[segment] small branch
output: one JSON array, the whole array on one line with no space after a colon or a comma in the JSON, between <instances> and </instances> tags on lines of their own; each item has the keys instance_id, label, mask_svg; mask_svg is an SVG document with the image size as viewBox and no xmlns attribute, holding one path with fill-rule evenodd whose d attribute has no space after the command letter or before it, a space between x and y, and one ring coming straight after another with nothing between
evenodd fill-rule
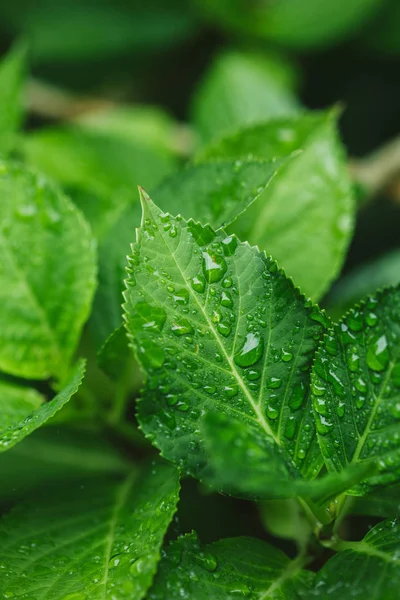
<instances>
[{"instance_id":1,"label":"small branch","mask_svg":"<svg viewBox=\"0 0 400 600\"><path fill-rule=\"evenodd\" d=\"M362 159L351 159L349 164L351 176L363 187L369 197L375 196L379 191L386 190L391 198L400 203L400 136L399 136L382 147L367 157Z\"/></svg>"}]
</instances>

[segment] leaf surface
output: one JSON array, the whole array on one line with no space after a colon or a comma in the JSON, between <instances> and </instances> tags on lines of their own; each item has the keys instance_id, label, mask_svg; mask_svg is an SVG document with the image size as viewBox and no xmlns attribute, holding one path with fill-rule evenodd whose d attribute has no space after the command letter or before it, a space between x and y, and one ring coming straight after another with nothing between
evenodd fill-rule
<instances>
[{"instance_id":1,"label":"leaf surface","mask_svg":"<svg viewBox=\"0 0 400 600\"><path fill-rule=\"evenodd\" d=\"M83 326L89 314L95 287L96 264L95 245L89 227L81 214L65 195L47 181L43 176L12 163L1 162L0 167L0 194L3 200L0 204L0 255L1 259L0 280L0 369L11 374L27 378L44 379L54 375L61 380L66 374Z\"/></svg>"},{"instance_id":2,"label":"leaf surface","mask_svg":"<svg viewBox=\"0 0 400 600\"><path fill-rule=\"evenodd\" d=\"M340 471L348 465L375 461L380 471L369 483L374 484L385 484L397 482L400 477L400 452L399 448L400 430L400 290L397 286L380 292L374 297L370 297L360 305L349 311L340 323L335 326L322 342L315 359L312 378L313 403L320 445L328 471ZM362 493L366 491L361 488L355 493Z\"/></svg>"},{"instance_id":3,"label":"leaf surface","mask_svg":"<svg viewBox=\"0 0 400 600\"><path fill-rule=\"evenodd\" d=\"M70 485L31 500L30 504L20 504L0 521L0 555L3 568L0 589L5 597L13 595L25 600L77 600L81 599L100 600L139 600L143 598L152 581L160 555L160 547L167 528L176 509L179 488L178 473L171 465L163 464L151 465L142 472L134 471L122 480L102 479L82 485ZM28 569L29 579L24 576Z\"/></svg>"},{"instance_id":4,"label":"leaf surface","mask_svg":"<svg viewBox=\"0 0 400 600\"><path fill-rule=\"evenodd\" d=\"M252 53L243 53L236 51L228 51L217 57L207 72L195 95L193 109L193 119L198 131L204 140L210 140L230 129L271 118L295 113L299 109L299 104L292 89L294 76L290 65L274 56L269 56Z\"/></svg>"},{"instance_id":5,"label":"leaf surface","mask_svg":"<svg viewBox=\"0 0 400 600\"><path fill-rule=\"evenodd\" d=\"M147 384L138 408L138 416L143 430L168 459L178 462L190 473L199 477L206 463L202 438L199 428L201 416L209 411L218 411L241 420L244 427L253 428L290 456L289 462L308 477L315 476L321 465L308 398L309 371L314 351L327 322L323 313L303 298L273 261L262 253L222 231L216 233L209 227L163 213L143 194L143 219L129 264L125 309L125 317L132 344L147 375Z\"/></svg>"},{"instance_id":6,"label":"leaf surface","mask_svg":"<svg viewBox=\"0 0 400 600\"><path fill-rule=\"evenodd\" d=\"M270 184L232 225L228 230L271 254L306 295L317 301L321 297L341 267L352 232L354 213L354 200L343 148L338 138L334 115L314 113L302 116L275 120L243 129L211 145L200 154L199 160L215 158L251 158L267 159L288 157L292 153L298 150L298 155L284 164Z\"/></svg>"},{"instance_id":7,"label":"leaf surface","mask_svg":"<svg viewBox=\"0 0 400 600\"><path fill-rule=\"evenodd\" d=\"M383 521L370 530L361 542L342 542L342 550L330 559L316 575L315 584L307 597L316 598L338 600L349 597L359 600L366 598L373 600L397 600L400 578L400 524L398 519Z\"/></svg>"},{"instance_id":8,"label":"leaf surface","mask_svg":"<svg viewBox=\"0 0 400 600\"><path fill-rule=\"evenodd\" d=\"M17 388L11 391L9 386L7 398L7 393L2 397L0 407L5 409L1 411L0 430L0 453L10 449L14 445L22 440L32 432L41 426L52 417L65 405L76 392L80 385L84 375L85 365L84 361L80 361L77 366L73 369L67 381L55 398L48 402L39 405L40 395L33 390L26 389L21 391L17 396ZM31 406L29 404L28 399L30 400Z\"/></svg>"},{"instance_id":9,"label":"leaf surface","mask_svg":"<svg viewBox=\"0 0 400 600\"><path fill-rule=\"evenodd\" d=\"M313 573L303 570L298 562L292 561L280 550L258 539L249 537L227 538L201 547L196 535L193 533L180 538L169 545L161 562L154 584L149 593L149 600L170 600L185 598L192 600L235 600L242 597L251 600L266 600L267 598L291 600L297 600L302 593L306 595L313 580Z\"/></svg>"}]
</instances>

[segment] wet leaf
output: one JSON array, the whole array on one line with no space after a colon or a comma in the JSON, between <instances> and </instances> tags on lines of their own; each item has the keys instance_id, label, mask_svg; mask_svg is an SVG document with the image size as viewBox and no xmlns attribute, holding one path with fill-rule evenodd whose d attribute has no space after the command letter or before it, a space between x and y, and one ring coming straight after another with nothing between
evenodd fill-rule
<instances>
[{"instance_id":1,"label":"wet leaf","mask_svg":"<svg viewBox=\"0 0 400 600\"><path fill-rule=\"evenodd\" d=\"M354 308L326 336L317 353L312 376L313 403L320 446L329 472L339 471L350 464L375 462L380 472L368 482L372 485L394 483L400 479L400 453L399 448L400 426L400 294L398 287L379 292L376 296L367 298L361 305ZM367 487L355 490L355 494L366 493Z\"/></svg>"},{"instance_id":2,"label":"wet leaf","mask_svg":"<svg viewBox=\"0 0 400 600\"><path fill-rule=\"evenodd\" d=\"M0 521L0 559L2 566L1 590L5 598L17 596L23 600L30 600L40 592L40 597L56 600L99 600L117 598L121 600L139 600L143 598L152 581L160 555L160 547L167 528L176 509L179 487L177 472L172 466L163 463L151 465L142 471L133 471L123 479L100 478L96 482L90 481L83 485L69 485L31 498L29 503L18 505ZM24 575L29 568L29 579Z\"/></svg>"}]
</instances>

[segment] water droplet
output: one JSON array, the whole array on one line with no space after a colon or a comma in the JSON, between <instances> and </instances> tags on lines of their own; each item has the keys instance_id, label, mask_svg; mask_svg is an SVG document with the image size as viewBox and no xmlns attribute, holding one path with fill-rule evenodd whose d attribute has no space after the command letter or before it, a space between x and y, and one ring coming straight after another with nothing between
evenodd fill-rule
<instances>
[{"instance_id":1,"label":"water droplet","mask_svg":"<svg viewBox=\"0 0 400 600\"><path fill-rule=\"evenodd\" d=\"M363 393L367 392L367 388L368 389L366 381L360 376L360 377L355 380L354 383L355 388L360 392Z\"/></svg>"},{"instance_id":2,"label":"water droplet","mask_svg":"<svg viewBox=\"0 0 400 600\"><path fill-rule=\"evenodd\" d=\"M232 287L233 283L232 277L228 276L227 277L226 276L222 282L222 286L225 288L229 288Z\"/></svg>"},{"instance_id":3,"label":"water droplet","mask_svg":"<svg viewBox=\"0 0 400 600\"><path fill-rule=\"evenodd\" d=\"M175 394L167 394L166 397L167 404L170 406L173 406L177 404L179 400L179 397Z\"/></svg>"},{"instance_id":4,"label":"water droplet","mask_svg":"<svg viewBox=\"0 0 400 600\"><path fill-rule=\"evenodd\" d=\"M175 406L176 409L182 412L187 412L189 409L189 404L185 401L179 401Z\"/></svg>"},{"instance_id":5,"label":"water droplet","mask_svg":"<svg viewBox=\"0 0 400 600\"><path fill-rule=\"evenodd\" d=\"M366 314L365 319L366 323L371 327L373 327L377 324L378 320L378 318L376 314L372 312L370 312Z\"/></svg>"},{"instance_id":6,"label":"water droplet","mask_svg":"<svg viewBox=\"0 0 400 600\"><path fill-rule=\"evenodd\" d=\"M364 322L362 313L358 310L353 310L348 316L346 320L346 322L348 326L352 331L356 332L361 331L364 327Z\"/></svg>"},{"instance_id":7,"label":"water droplet","mask_svg":"<svg viewBox=\"0 0 400 600\"><path fill-rule=\"evenodd\" d=\"M279 414L278 409L270 404L268 405L267 406L266 413L268 418L273 420L277 418L278 418Z\"/></svg>"},{"instance_id":8,"label":"water droplet","mask_svg":"<svg viewBox=\"0 0 400 600\"><path fill-rule=\"evenodd\" d=\"M224 390L224 394L229 398L231 398L237 395L238 393L238 386L236 385L232 385L230 386L225 386L223 392Z\"/></svg>"},{"instance_id":9,"label":"water droplet","mask_svg":"<svg viewBox=\"0 0 400 600\"><path fill-rule=\"evenodd\" d=\"M290 362L293 358L293 354L290 352L282 348L281 355L281 357L282 361L286 362Z\"/></svg>"},{"instance_id":10,"label":"water droplet","mask_svg":"<svg viewBox=\"0 0 400 600\"><path fill-rule=\"evenodd\" d=\"M309 315L312 320L320 323L324 328L328 328L329 324L329 321L327 317L324 312L322 312L319 308L315 306L312 310Z\"/></svg>"},{"instance_id":11,"label":"water droplet","mask_svg":"<svg viewBox=\"0 0 400 600\"><path fill-rule=\"evenodd\" d=\"M233 306L233 301L230 293L224 290L222 293L221 298L221 305L227 308L232 308Z\"/></svg>"},{"instance_id":12,"label":"water droplet","mask_svg":"<svg viewBox=\"0 0 400 600\"><path fill-rule=\"evenodd\" d=\"M246 372L246 376L247 380L252 381L258 380L260 378L261 374L261 373L259 370L255 369L251 369Z\"/></svg>"},{"instance_id":13,"label":"water droplet","mask_svg":"<svg viewBox=\"0 0 400 600\"><path fill-rule=\"evenodd\" d=\"M218 332L225 337L229 336L229 333L230 335L232 329L231 326L223 323L218 323L217 328Z\"/></svg>"},{"instance_id":14,"label":"water droplet","mask_svg":"<svg viewBox=\"0 0 400 600\"><path fill-rule=\"evenodd\" d=\"M266 383L266 387L270 389L276 389L280 387L282 383L282 380L279 378L272 376L268 378Z\"/></svg>"},{"instance_id":15,"label":"water droplet","mask_svg":"<svg viewBox=\"0 0 400 600\"><path fill-rule=\"evenodd\" d=\"M182 288L180 289L175 291L174 295L173 296L174 301L179 305L184 305L188 304L189 298L189 292L186 288Z\"/></svg>"},{"instance_id":16,"label":"water droplet","mask_svg":"<svg viewBox=\"0 0 400 600\"><path fill-rule=\"evenodd\" d=\"M203 252L203 269L204 275L206 279L209 283L214 283L220 281L226 272L227 268L226 262L223 257L215 253L211 253L208 249L207 251Z\"/></svg>"},{"instance_id":17,"label":"water droplet","mask_svg":"<svg viewBox=\"0 0 400 600\"><path fill-rule=\"evenodd\" d=\"M345 403L343 402L339 402L336 408L336 411L339 418L341 418L344 416L345 412Z\"/></svg>"},{"instance_id":18,"label":"water droplet","mask_svg":"<svg viewBox=\"0 0 400 600\"><path fill-rule=\"evenodd\" d=\"M178 321L174 323L173 323L171 328L174 335L177 336L181 336L185 335L190 334L193 332L193 328L190 322L186 319L183 318Z\"/></svg>"},{"instance_id":19,"label":"water droplet","mask_svg":"<svg viewBox=\"0 0 400 600\"><path fill-rule=\"evenodd\" d=\"M366 356L366 360L368 367L374 371L380 372L384 370L387 366L389 362L390 358L388 347L387 339L385 335L382 335L371 342L368 347Z\"/></svg>"},{"instance_id":20,"label":"water droplet","mask_svg":"<svg viewBox=\"0 0 400 600\"><path fill-rule=\"evenodd\" d=\"M148 570L148 561L147 557L139 557L132 563L129 570L132 575L136 576L140 575L144 573Z\"/></svg>"},{"instance_id":21,"label":"water droplet","mask_svg":"<svg viewBox=\"0 0 400 600\"><path fill-rule=\"evenodd\" d=\"M356 372L359 370L360 366L360 358L356 351L352 350L348 356L347 359L347 363L348 367L351 372Z\"/></svg>"},{"instance_id":22,"label":"water droplet","mask_svg":"<svg viewBox=\"0 0 400 600\"><path fill-rule=\"evenodd\" d=\"M233 587L229 590L231 595L246 597L247 597L251 594L251 590L247 584L239 582L234 582Z\"/></svg>"},{"instance_id":23,"label":"water droplet","mask_svg":"<svg viewBox=\"0 0 400 600\"><path fill-rule=\"evenodd\" d=\"M306 387L305 385L302 381L300 384L296 385L293 389L293 391L289 401L289 407L293 410L298 410L301 406L305 398L306 392Z\"/></svg>"},{"instance_id":24,"label":"water droplet","mask_svg":"<svg viewBox=\"0 0 400 600\"><path fill-rule=\"evenodd\" d=\"M234 253L236 249L238 241L237 240L236 236L232 235L233 236L229 236L222 240L223 250L225 255L228 256L232 256Z\"/></svg>"},{"instance_id":25,"label":"water droplet","mask_svg":"<svg viewBox=\"0 0 400 600\"><path fill-rule=\"evenodd\" d=\"M215 394L216 390L216 387L213 385L205 385L203 388L205 392L211 395Z\"/></svg>"},{"instance_id":26,"label":"water droplet","mask_svg":"<svg viewBox=\"0 0 400 600\"><path fill-rule=\"evenodd\" d=\"M192 288L197 292L199 293L203 293L205 289L206 283L205 277L202 275L198 275L194 277L193 277L191 281Z\"/></svg>"},{"instance_id":27,"label":"water droplet","mask_svg":"<svg viewBox=\"0 0 400 600\"><path fill-rule=\"evenodd\" d=\"M286 423L284 433L285 437L289 439L293 439L295 435L296 431L296 420L293 418L289 418Z\"/></svg>"},{"instance_id":28,"label":"water droplet","mask_svg":"<svg viewBox=\"0 0 400 600\"><path fill-rule=\"evenodd\" d=\"M323 415L319 414L318 413L316 421L316 425L318 433L322 435L326 435L330 431L332 430L333 426Z\"/></svg>"},{"instance_id":29,"label":"water droplet","mask_svg":"<svg viewBox=\"0 0 400 600\"><path fill-rule=\"evenodd\" d=\"M300 448L297 455L300 460L303 460L305 458L306 454L305 450L301 448Z\"/></svg>"},{"instance_id":30,"label":"water droplet","mask_svg":"<svg viewBox=\"0 0 400 600\"><path fill-rule=\"evenodd\" d=\"M257 362L262 356L264 348L264 341L260 334L254 333L247 333L245 340L239 353L234 356L234 361L238 366L243 367L247 367L251 366Z\"/></svg>"}]
</instances>

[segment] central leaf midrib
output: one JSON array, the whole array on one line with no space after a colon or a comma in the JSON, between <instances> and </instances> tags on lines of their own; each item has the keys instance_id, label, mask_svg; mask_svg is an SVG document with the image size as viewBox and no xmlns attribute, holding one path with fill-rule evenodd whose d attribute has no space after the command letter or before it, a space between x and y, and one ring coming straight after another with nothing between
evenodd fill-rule
<instances>
[{"instance_id":1,"label":"central leaf midrib","mask_svg":"<svg viewBox=\"0 0 400 600\"><path fill-rule=\"evenodd\" d=\"M213 325L202 305L194 294L191 288L187 283L185 276L180 267L175 257L175 256L164 237L162 232L159 227L157 222L153 216L153 221L162 240L175 264L177 269L181 276L186 288L188 289L190 295L199 308L212 332L214 337L226 360L232 371L233 375L256 415L260 425L269 436L273 438L274 442L278 444L278 441L274 434L274 433L266 421L262 412L249 393L233 362L232 361L224 346L221 342Z\"/></svg>"}]
</instances>

